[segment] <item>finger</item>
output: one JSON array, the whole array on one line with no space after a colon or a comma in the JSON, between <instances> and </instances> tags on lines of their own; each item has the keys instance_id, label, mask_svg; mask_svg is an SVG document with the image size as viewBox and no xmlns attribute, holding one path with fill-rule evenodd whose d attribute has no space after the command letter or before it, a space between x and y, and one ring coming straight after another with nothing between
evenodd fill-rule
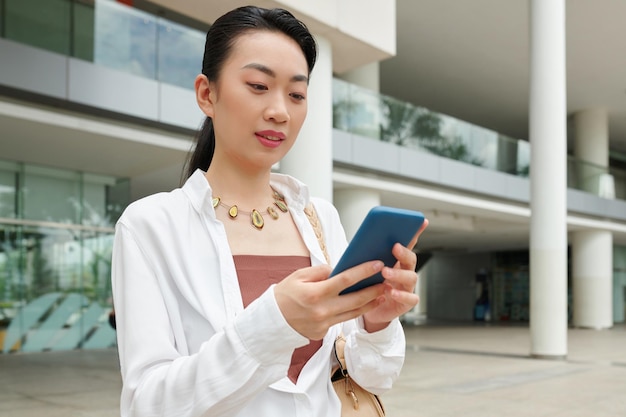
<instances>
[{"instance_id":1,"label":"finger","mask_svg":"<svg viewBox=\"0 0 626 417\"><path fill-rule=\"evenodd\" d=\"M361 316L379 306L383 301L383 297L375 297L374 299L363 305L357 308L340 313L335 316L336 321L334 324L347 321Z\"/></svg>"},{"instance_id":2,"label":"finger","mask_svg":"<svg viewBox=\"0 0 626 417\"><path fill-rule=\"evenodd\" d=\"M348 269L334 276L329 279L329 290L336 294L364 279L369 277L381 271L384 266L383 262L378 260L365 262L354 267Z\"/></svg>"},{"instance_id":3,"label":"finger","mask_svg":"<svg viewBox=\"0 0 626 417\"><path fill-rule=\"evenodd\" d=\"M394 301L405 306L409 310L419 303L419 296L412 292L405 291L399 290L394 288L389 291L388 294Z\"/></svg>"},{"instance_id":4,"label":"finger","mask_svg":"<svg viewBox=\"0 0 626 417\"><path fill-rule=\"evenodd\" d=\"M296 271L290 275L290 279L294 279L299 280L303 282L312 282L325 281L329 276L332 270L330 266L325 264L302 268Z\"/></svg>"},{"instance_id":5,"label":"finger","mask_svg":"<svg viewBox=\"0 0 626 417\"><path fill-rule=\"evenodd\" d=\"M398 261L395 266L400 268L414 271L417 264L417 256L415 252L409 248L405 247L398 243L396 243L392 249L392 253Z\"/></svg>"},{"instance_id":6,"label":"finger","mask_svg":"<svg viewBox=\"0 0 626 417\"><path fill-rule=\"evenodd\" d=\"M421 226L418 230L414 237L412 239L407 246L408 249L412 250L416 245L420 236L427 227L429 223L428 219L425 219Z\"/></svg>"},{"instance_id":7,"label":"finger","mask_svg":"<svg viewBox=\"0 0 626 417\"><path fill-rule=\"evenodd\" d=\"M390 285L395 288L403 289L407 291L413 291L416 285L417 281L417 273L413 270L407 269L389 268L387 267L383 269L382 274L385 279L385 283Z\"/></svg>"}]
</instances>

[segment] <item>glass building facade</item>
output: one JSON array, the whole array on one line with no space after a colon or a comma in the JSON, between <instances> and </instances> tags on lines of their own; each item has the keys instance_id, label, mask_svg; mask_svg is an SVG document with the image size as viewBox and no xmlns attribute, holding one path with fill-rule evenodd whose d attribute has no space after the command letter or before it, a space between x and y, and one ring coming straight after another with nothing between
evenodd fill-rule
<instances>
[{"instance_id":1,"label":"glass building facade","mask_svg":"<svg viewBox=\"0 0 626 417\"><path fill-rule=\"evenodd\" d=\"M51 350L81 348L100 348L110 346L115 343L115 335L107 320L111 305L110 270L114 223L129 202L129 180L6 161L0 161L0 345L2 352Z\"/></svg>"},{"instance_id":2,"label":"glass building facade","mask_svg":"<svg viewBox=\"0 0 626 417\"><path fill-rule=\"evenodd\" d=\"M193 90L193 81L200 70L204 48L206 29L198 30L112 0L0 0L0 36L14 41L136 75Z\"/></svg>"},{"instance_id":3,"label":"glass building facade","mask_svg":"<svg viewBox=\"0 0 626 417\"><path fill-rule=\"evenodd\" d=\"M130 201L130 179L32 165L0 159L0 353L16 352L100 348L115 345L115 333L108 323L108 315L112 308L110 274L114 223ZM207 27L191 21L184 25L113 0L0 0L0 37L26 45L93 63L97 65L192 90L194 78L200 71Z\"/></svg>"}]
</instances>

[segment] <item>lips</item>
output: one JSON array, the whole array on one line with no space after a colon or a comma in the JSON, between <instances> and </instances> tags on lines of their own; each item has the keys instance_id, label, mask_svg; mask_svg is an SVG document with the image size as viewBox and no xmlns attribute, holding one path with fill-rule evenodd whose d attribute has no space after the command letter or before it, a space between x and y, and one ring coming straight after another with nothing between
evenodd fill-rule
<instances>
[{"instance_id":1,"label":"lips","mask_svg":"<svg viewBox=\"0 0 626 417\"><path fill-rule=\"evenodd\" d=\"M256 132L255 134L260 143L265 146L270 148L274 148L280 145L285 138L286 137L284 133L275 131L268 130L264 131Z\"/></svg>"},{"instance_id":2,"label":"lips","mask_svg":"<svg viewBox=\"0 0 626 417\"><path fill-rule=\"evenodd\" d=\"M271 141L280 141L285 139L285 134L281 132L270 130L264 130L266 131L262 131L256 132L256 135L264 138Z\"/></svg>"},{"instance_id":3,"label":"lips","mask_svg":"<svg viewBox=\"0 0 626 417\"><path fill-rule=\"evenodd\" d=\"M275 136L270 136L262 135L258 135L266 139L273 141L280 141L281 139Z\"/></svg>"}]
</instances>

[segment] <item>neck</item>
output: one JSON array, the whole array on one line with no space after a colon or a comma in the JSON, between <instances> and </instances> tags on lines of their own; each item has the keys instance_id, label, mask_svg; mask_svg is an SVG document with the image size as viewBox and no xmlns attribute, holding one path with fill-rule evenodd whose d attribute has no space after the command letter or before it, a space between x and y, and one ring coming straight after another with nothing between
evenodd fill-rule
<instances>
[{"instance_id":1,"label":"neck","mask_svg":"<svg viewBox=\"0 0 626 417\"><path fill-rule=\"evenodd\" d=\"M270 185L270 171L255 174L237 171L227 170L220 170L220 167L212 164L206 174L206 177L210 184L213 191L213 196L220 196L223 201L229 204L237 204L244 210L263 206L272 201L272 191Z\"/></svg>"}]
</instances>

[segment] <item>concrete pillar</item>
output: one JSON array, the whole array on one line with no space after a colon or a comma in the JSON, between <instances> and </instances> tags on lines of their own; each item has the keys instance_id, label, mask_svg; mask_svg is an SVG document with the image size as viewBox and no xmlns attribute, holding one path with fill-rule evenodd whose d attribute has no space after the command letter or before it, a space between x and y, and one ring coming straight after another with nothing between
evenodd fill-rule
<instances>
[{"instance_id":1,"label":"concrete pillar","mask_svg":"<svg viewBox=\"0 0 626 417\"><path fill-rule=\"evenodd\" d=\"M334 196L334 204L338 211L348 240L352 239L358 228L365 217L369 210L375 206L380 205L380 194L376 191L364 189L340 189L335 191Z\"/></svg>"},{"instance_id":2,"label":"concrete pillar","mask_svg":"<svg viewBox=\"0 0 626 417\"><path fill-rule=\"evenodd\" d=\"M530 176L531 184L530 259L530 313L531 355L536 357L563 358L567 355L567 295L566 161L567 146L566 137L566 85L565 62L565 0L530 0L530 97L529 120L530 142L532 147Z\"/></svg>"},{"instance_id":3,"label":"concrete pillar","mask_svg":"<svg viewBox=\"0 0 626 417\"><path fill-rule=\"evenodd\" d=\"M609 158L608 147L609 140L608 121L608 114L606 109L601 108L578 111L574 116L575 140L574 155L575 157L603 167L607 167Z\"/></svg>"},{"instance_id":4,"label":"concrete pillar","mask_svg":"<svg viewBox=\"0 0 626 417\"><path fill-rule=\"evenodd\" d=\"M578 111L574 116L575 141L574 152L574 156L579 160L589 163L590 164L578 164L575 169L577 177L577 182L576 187L588 192L595 194L609 197L614 196L614 190L604 190L605 187L603 183L608 182L613 183L608 178L607 168L609 163L609 143L608 114L606 109L601 108Z\"/></svg>"},{"instance_id":5,"label":"concrete pillar","mask_svg":"<svg viewBox=\"0 0 626 417\"><path fill-rule=\"evenodd\" d=\"M572 234L572 272L573 306L573 326L600 329L613 327L613 238L611 232L595 230L588 231L578 231Z\"/></svg>"},{"instance_id":6,"label":"concrete pillar","mask_svg":"<svg viewBox=\"0 0 626 417\"><path fill-rule=\"evenodd\" d=\"M307 184L311 195L332 201L333 195L332 171L333 167L332 150L332 45L328 40L322 37L316 36L318 47L318 58L310 80L307 99L308 103L308 114L297 141L290 151L280 162L280 171L293 176Z\"/></svg>"}]
</instances>

